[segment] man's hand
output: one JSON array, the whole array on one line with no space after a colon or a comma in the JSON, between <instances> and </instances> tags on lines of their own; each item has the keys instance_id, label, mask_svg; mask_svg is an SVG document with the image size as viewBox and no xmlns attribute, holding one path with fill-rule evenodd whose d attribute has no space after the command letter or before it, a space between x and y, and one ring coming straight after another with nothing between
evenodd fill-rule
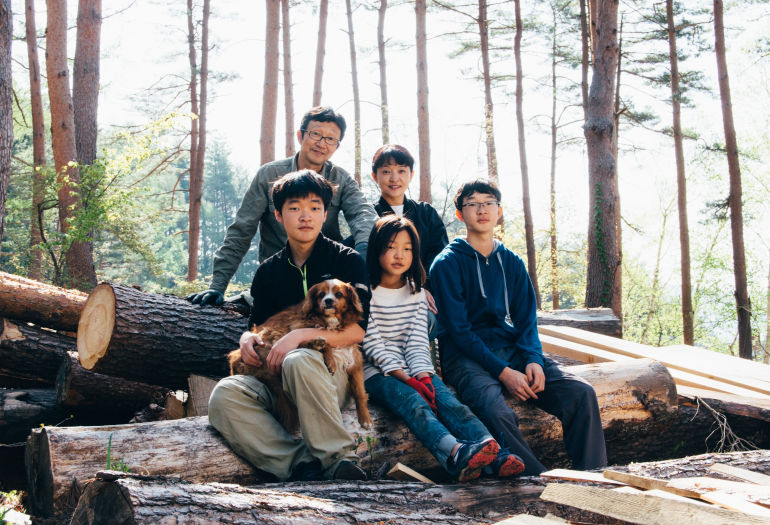
<instances>
[{"instance_id":1,"label":"man's hand","mask_svg":"<svg viewBox=\"0 0 770 525\"><path fill-rule=\"evenodd\" d=\"M209 304L216 305L221 305L224 301L224 296L222 292L213 289L209 289L202 292L190 294L185 299L194 304L199 304L202 306Z\"/></svg>"},{"instance_id":2,"label":"man's hand","mask_svg":"<svg viewBox=\"0 0 770 525\"><path fill-rule=\"evenodd\" d=\"M250 332L244 332L240 338L239 345L243 362L248 365L258 367L264 366L263 365L262 361L255 349L257 345L261 346L265 344L257 334Z\"/></svg>"},{"instance_id":3,"label":"man's hand","mask_svg":"<svg viewBox=\"0 0 770 525\"><path fill-rule=\"evenodd\" d=\"M313 339L313 329L302 328L294 330L285 335L275 342L267 357L267 366L270 371L277 374L280 370L284 359L289 352L298 348L301 343Z\"/></svg>"},{"instance_id":4,"label":"man's hand","mask_svg":"<svg viewBox=\"0 0 770 525\"><path fill-rule=\"evenodd\" d=\"M437 314L438 313L437 308L435 301L435 300L430 292L426 289L425 288L425 293L428 310L435 314Z\"/></svg>"},{"instance_id":5,"label":"man's hand","mask_svg":"<svg viewBox=\"0 0 770 525\"><path fill-rule=\"evenodd\" d=\"M531 398L537 399L538 398L535 392L530 386L527 375L507 367L505 367L498 378L512 395L521 401L525 401Z\"/></svg>"},{"instance_id":6,"label":"man's hand","mask_svg":"<svg viewBox=\"0 0 770 525\"><path fill-rule=\"evenodd\" d=\"M536 363L529 363L525 369L526 376L532 391L536 393L544 391L545 387L545 375L542 366Z\"/></svg>"}]
</instances>

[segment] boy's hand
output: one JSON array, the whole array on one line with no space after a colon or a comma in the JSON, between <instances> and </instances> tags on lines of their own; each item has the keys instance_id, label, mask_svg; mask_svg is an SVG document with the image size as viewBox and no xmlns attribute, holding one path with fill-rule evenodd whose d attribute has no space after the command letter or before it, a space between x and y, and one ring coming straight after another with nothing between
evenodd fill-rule
<instances>
[{"instance_id":1,"label":"boy's hand","mask_svg":"<svg viewBox=\"0 0 770 525\"><path fill-rule=\"evenodd\" d=\"M507 367L505 367L498 378L512 395L521 401L525 401L531 398L538 399L537 395L530 386L527 375Z\"/></svg>"},{"instance_id":2,"label":"boy's hand","mask_svg":"<svg viewBox=\"0 0 770 525\"><path fill-rule=\"evenodd\" d=\"M545 387L545 377L543 369L538 363L529 363L525 369L526 376L532 391L536 393L544 391Z\"/></svg>"},{"instance_id":3,"label":"boy's hand","mask_svg":"<svg viewBox=\"0 0 770 525\"><path fill-rule=\"evenodd\" d=\"M279 339L273 346L267 356L267 365L270 371L277 374L280 370L284 359L289 352L298 348L301 343L312 339L306 331L313 329L297 329L288 333Z\"/></svg>"},{"instance_id":4,"label":"boy's hand","mask_svg":"<svg viewBox=\"0 0 770 525\"><path fill-rule=\"evenodd\" d=\"M263 364L255 349L257 345L262 346L264 343L258 335L251 332L244 332L240 338L239 345L243 362L248 365L256 367L261 367Z\"/></svg>"},{"instance_id":5,"label":"boy's hand","mask_svg":"<svg viewBox=\"0 0 770 525\"><path fill-rule=\"evenodd\" d=\"M435 300L430 292L426 289L425 288L425 293L428 310L435 314L437 314L438 313L437 308L435 301Z\"/></svg>"}]
</instances>

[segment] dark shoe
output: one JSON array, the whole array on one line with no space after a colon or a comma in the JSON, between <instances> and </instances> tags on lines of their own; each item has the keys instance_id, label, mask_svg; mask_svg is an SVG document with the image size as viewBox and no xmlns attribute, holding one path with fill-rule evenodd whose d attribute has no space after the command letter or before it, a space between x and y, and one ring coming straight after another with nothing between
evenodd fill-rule
<instances>
[{"instance_id":1,"label":"dark shoe","mask_svg":"<svg viewBox=\"0 0 770 525\"><path fill-rule=\"evenodd\" d=\"M366 481L368 478L366 472L355 463L348 460L341 460L334 474L333 479L338 480L355 480Z\"/></svg>"},{"instance_id":2,"label":"dark shoe","mask_svg":"<svg viewBox=\"0 0 770 525\"><path fill-rule=\"evenodd\" d=\"M466 482L478 478L484 468L495 460L499 451L499 445L493 438L489 438L483 441L462 444L456 453L448 462L448 468L449 472L457 477L459 482Z\"/></svg>"},{"instance_id":3,"label":"dark shoe","mask_svg":"<svg viewBox=\"0 0 770 525\"><path fill-rule=\"evenodd\" d=\"M501 478L515 476L522 473L525 469L524 461L518 456L504 450L500 451L496 459L486 467L485 472L489 469L490 473L494 476Z\"/></svg>"},{"instance_id":4,"label":"dark shoe","mask_svg":"<svg viewBox=\"0 0 770 525\"><path fill-rule=\"evenodd\" d=\"M323 470L320 462L317 458L312 461L300 463L293 468L290 480L293 481L319 481L323 480Z\"/></svg>"}]
</instances>

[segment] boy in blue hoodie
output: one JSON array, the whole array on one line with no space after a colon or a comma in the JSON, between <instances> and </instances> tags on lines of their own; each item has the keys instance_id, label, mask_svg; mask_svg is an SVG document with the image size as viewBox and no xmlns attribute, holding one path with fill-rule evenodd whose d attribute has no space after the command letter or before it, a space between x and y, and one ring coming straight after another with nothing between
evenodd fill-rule
<instances>
[{"instance_id":1,"label":"boy in blue hoodie","mask_svg":"<svg viewBox=\"0 0 770 525\"><path fill-rule=\"evenodd\" d=\"M566 449L575 469L603 468L607 463L604 438L595 391L587 382L560 369L554 361L544 356L537 330L535 294L523 261L493 237L494 229L502 214L500 190L493 183L478 180L464 184L455 196L456 215L467 227L466 239L456 238L437 256L429 272L439 313L439 322L446 330L439 340L445 381L454 386L462 401L478 415L501 445L522 458L526 468L523 475L536 475L546 469L535 457L518 428L518 417L503 398L505 392L523 401L528 401L559 418L563 426Z\"/></svg>"}]
</instances>

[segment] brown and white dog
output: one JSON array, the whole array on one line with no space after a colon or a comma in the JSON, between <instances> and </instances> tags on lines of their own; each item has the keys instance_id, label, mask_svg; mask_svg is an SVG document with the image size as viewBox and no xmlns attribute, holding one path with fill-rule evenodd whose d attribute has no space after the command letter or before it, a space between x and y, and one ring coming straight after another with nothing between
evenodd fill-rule
<instances>
[{"instance_id":1,"label":"brown and white dog","mask_svg":"<svg viewBox=\"0 0 770 525\"><path fill-rule=\"evenodd\" d=\"M281 372L274 374L266 367L267 356L275 342L293 330L301 328L321 328L329 330L341 331L362 319L363 309L354 287L335 278L313 285L302 302L272 316L261 325L253 327L251 331L259 336L265 345L256 345L256 350L264 366L256 367L243 363L240 349L228 353L231 375L239 374L252 375L267 385L276 399L276 408L280 421L287 430L294 432L298 427L297 409L282 388ZM359 423L365 428L371 428L373 423L367 407L368 397L364 388L363 359L358 345L331 347L323 337L299 344L299 348L310 348L322 352L326 366L333 375L339 367L348 373L348 393L354 397Z\"/></svg>"}]
</instances>

